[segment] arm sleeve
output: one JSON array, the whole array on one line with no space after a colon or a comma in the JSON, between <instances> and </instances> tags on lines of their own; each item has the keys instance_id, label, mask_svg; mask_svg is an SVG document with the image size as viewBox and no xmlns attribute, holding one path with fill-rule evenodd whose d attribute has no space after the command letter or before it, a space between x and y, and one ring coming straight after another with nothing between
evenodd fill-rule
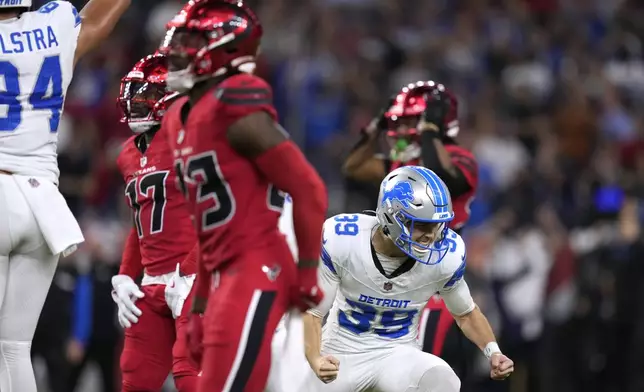
<instances>
[{"instance_id":1,"label":"arm sleeve","mask_svg":"<svg viewBox=\"0 0 644 392\"><path fill-rule=\"evenodd\" d=\"M421 136L421 157L424 166L433 171L443 180L450 191L451 196L455 198L464 194L473 188L459 165L455 164L455 173L450 173L447 169L442 166L434 140L440 140L439 135L434 132L423 132Z\"/></svg>"},{"instance_id":2,"label":"arm sleeve","mask_svg":"<svg viewBox=\"0 0 644 392\"><path fill-rule=\"evenodd\" d=\"M138 278L143 272L142 259L140 251L138 235L135 228L132 228L126 240L121 263L119 270L119 275L126 275L130 277L134 280Z\"/></svg>"},{"instance_id":3,"label":"arm sleeve","mask_svg":"<svg viewBox=\"0 0 644 392\"><path fill-rule=\"evenodd\" d=\"M199 244L197 243L187 255L180 265L180 270L183 275L192 275L197 273L197 264L199 256Z\"/></svg>"},{"instance_id":4,"label":"arm sleeve","mask_svg":"<svg viewBox=\"0 0 644 392\"><path fill-rule=\"evenodd\" d=\"M326 216L327 201L326 188L319 176L296 145L291 140L286 140L255 157L254 162L257 168L267 180L279 189L289 194L293 202L293 223L300 260L315 260L319 257L322 226ZM272 92L269 85L263 80L255 76L246 74L240 74L227 79L214 93L217 100L226 106L225 115L221 119L227 127L244 117L254 112L263 111L269 114L274 121L278 118L272 103Z\"/></svg>"},{"instance_id":5,"label":"arm sleeve","mask_svg":"<svg viewBox=\"0 0 644 392\"><path fill-rule=\"evenodd\" d=\"M322 227L326 217L327 201L326 189L324 183L315 170L310 164L296 145L289 139L261 154L255 160L256 166L269 181L279 189L288 193L293 201L293 222L300 260L316 260L321 253Z\"/></svg>"},{"instance_id":6,"label":"arm sleeve","mask_svg":"<svg viewBox=\"0 0 644 392\"><path fill-rule=\"evenodd\" d=\"M470 312L474 309L475 305L468 286L463 277L465 272L466 264L465 258L463 257L461 264L445 282L442 288L439 292L451 314L458 316L462 316Z\"/></svg>"},{"instance_id":7,"label":"arm sleeve","mask_svg":"<svg viewBox=\"0 0 644 392\"><path fill-rule=\"evenodd\" d=\"M296 261L298 258L297 239L296 239L293 227L293 212L292 199L287 193L285 196L284 203L281 216L278 222L278 226L280 230L285 236L290 249Z\"/></svg>"},{"instance_id":8,"label":"arm sleeve","mask_svg":"<svg viewBox=\"0 0 644 392\"><path fill-rule=\"evenodd\" d=\"M340 276L338 273L340 269L338 265L333 261L332 257L324 245L320 257L320 266L318 269L318 283L325 294L321 303L316 307L308 310L309 313L317 317L322 318L328 313L332 306L335 299L340 282Z\"/></svg>"},{"instance_id":9,"label":"arm sleeve","mask_svg":"<svg viewBox=\"0 0 644 392\"><path fill-rule=\"evenodd\" d=\"M211 276L206 269L204 263L198 258L196 263L198 271L197 272L196 281L194 285L195 294L195 298L207 299L209 294L211 281L212 281Z\"/></svg>"}]
</instances>

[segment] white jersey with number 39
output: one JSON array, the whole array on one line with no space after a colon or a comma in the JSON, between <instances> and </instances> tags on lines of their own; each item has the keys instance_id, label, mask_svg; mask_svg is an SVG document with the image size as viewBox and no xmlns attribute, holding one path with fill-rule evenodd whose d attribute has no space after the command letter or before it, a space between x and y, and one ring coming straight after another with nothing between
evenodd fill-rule
<instances>
[{"instance_id":1,"label":"white jersey with number 39","mask_svg":"<svg viewBox=\"0 0 644 392\"><path fill-rule=\"evenodd\" d=\"M81 26L81 18L73 5L66 1L51 1L35 11L22 13L18 18L0 21L0 108L0 169L17 174L45 177L57 184L59 173L57 162L57 132L66 93L72 78L77 41Z\"/></svg>"},{"instance_id":2,"label":"white jersey with number 39","mask_svg":"<svg viewBox=\"0 0 644 392\"><path fill-rule=\"evenodd\" d=\"M394 347L402 344L417 345L418 323L423 309L433 294L439 293L443 296L451 312L459 315L469 313L475 306L463 276L465 268L465 246L460 236L452 231L448 232L447 243L450 249L446 256L436 265L426 265L410 259L391 275L386 276L375 251L372 246L372 237L377 227L377 217L363 214L341 214L327 220L324 225L323 248L319 270L321 286L325 293L325 298L318 308L308 311L318 316L329 315L323 330L322 351L327 354L360 353Z\"/></svg>"}]
</instances>

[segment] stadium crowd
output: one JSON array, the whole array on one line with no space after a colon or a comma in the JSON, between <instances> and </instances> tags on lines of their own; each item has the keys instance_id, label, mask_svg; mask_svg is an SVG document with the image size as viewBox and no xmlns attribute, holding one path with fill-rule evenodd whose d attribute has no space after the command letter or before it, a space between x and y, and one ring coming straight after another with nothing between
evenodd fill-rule
<instances>
[{"instance_id":1,"label":"stadium crowd","mask_svg":"<svg viewBox=\"0 0 644 392\"><path fill-rule=\"evenodd\" d=\"M254 2L266 29L259 72L271 82L281 121L328 184L330 214L366 209L376 204L377 187L346 180L341 171L343 159L365 125L390 94L411 81L439 80L459 95L460 142L472 150L480 164L480 186L464 236L468 245L468 279L483 310L489 315L504 348L517 364L517 372L505 383L487 384L484 357L463 382L463 391L605 391L644 392L644 292L644 263L639 262L644 251L644 136L641 106L644 102L644 4L634 0L275 0ZM78 65L60 128L59 161L61 171L60 188L83 227L87 241L79 252L62 261L34 339L33 352L47 367L42 391L73 391L87 363L96 363L101 372L103 392L115 391L121 337L110 292L110 278L118 270L123 242L131 223L115 161L121 144L131 133L115 104L120 79L136 60L159 45L165 24L182 5L179 1L136 0L121 25L102 48Z\"/></svg>"}]
</instances>

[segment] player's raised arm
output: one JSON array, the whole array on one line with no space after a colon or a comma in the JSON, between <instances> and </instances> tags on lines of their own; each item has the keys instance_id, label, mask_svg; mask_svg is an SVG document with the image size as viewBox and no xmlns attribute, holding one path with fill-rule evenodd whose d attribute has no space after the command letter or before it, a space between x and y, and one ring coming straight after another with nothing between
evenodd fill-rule
<instances>
[{"instance_id":1,"label":"player's raised arm","mask_svg":"<svg viewBox=\"0 0 644 392\"><path fill-rule=\"evenodd\" d=\"M478 166L472 156L461 153L456 156L452 156L445 147L444 140L455 136L458 129L456 117L456 97L441 84L437 84L433 82L425 82L424 86L416 87L414 90L424 94L423 99L425 107L418 124L417 129L421 136L421 158L424 166L435 172L447 185L453 198L460 196L471 190L473 179L477 177ZM451 131L453 136L447 136Z\"/></svg>"},{"instance_id":2,"label":"player's raised arm","mask_svg":"<svg viewBox=\"0 0 644 392\"><path fill-rule=\"evenodd\" d=\"M279 189L289 194L293 200L293 215L294 227L299 253L299 277L301 296L296 305L303 311L320 303L322 294L317 286L317 273L318 259L321 249L322 227L326 216L327 198L325 185L315 170L306 159L300 150L289 138L287 133L273 119L267 112L259 109L239 119L228 128L227 138L233 148L253 162L262 174ZM222 100L226 99L226 92L223 92ZM264 99L268 99L271 95L267 95Z\"/></svg>"},{"instance_id":3,"label":"player's raised arm","mask_svg":"<svg viewBox=\"0 0 644 392\"><path fill-rule=\"evenodd\" d=\"M131 0L90 0L82 9L79 14L81 27L77 43L74 59L74 64L87 53L99 45L112 31L123 14L131 4Z\"/></svg>"},{"instance_id":4,"label":"player's raised arm","mask_svg":"<svg viewBox=\"0 0 644 392\"><path fill-rule=\"evenodd\" d=\"M371 120L369 124L360 131L361 138L351 151L345 160L342 170L346 176L357 181L380 183L387 173L386 160L377 155L378 140L381 133L386 127L386 121L385 114L393 102L391 98L387 104L379 114Z\"/></svg>"}]
</instances>

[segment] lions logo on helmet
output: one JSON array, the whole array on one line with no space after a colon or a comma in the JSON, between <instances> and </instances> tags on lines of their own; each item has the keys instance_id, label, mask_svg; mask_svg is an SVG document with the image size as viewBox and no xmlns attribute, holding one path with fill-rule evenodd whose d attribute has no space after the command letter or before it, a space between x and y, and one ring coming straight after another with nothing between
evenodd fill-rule
<instances>
[{"instance_id":1,"label":"lions logo on helmet","mask_svg":"<svg viewBox=\"0 0 644 392\"><path fill-rule=\"evenodd\" d=\"M438 264L449 251L449 245L444 241L448 228L448 223L455 218L450 195L445 183L433 172L426 168L418 166L404 166L393 171L382 181L376 213L379 223L383 228L384 233L407 255L424 264ZM415 232L414 228L420 225L428 226L432 230L431 237L431 243L422 243L414 238Z\"/></svg>"},{"instance_id":2,"label":"lions logo on helmet","mask_svg":"<svg viewBox=\"0 0 644 392\"><path fill-rule=\"evenodd\" d=\"M393 186L389 186L385 182L383 190L384 193L382 202L384 203L395 200L401 203L405 208L409 208L410 203L414 201L414 196L412 186L410 182L407 181L403 182L392 182Z\"/></svg>"}]
</instances>

